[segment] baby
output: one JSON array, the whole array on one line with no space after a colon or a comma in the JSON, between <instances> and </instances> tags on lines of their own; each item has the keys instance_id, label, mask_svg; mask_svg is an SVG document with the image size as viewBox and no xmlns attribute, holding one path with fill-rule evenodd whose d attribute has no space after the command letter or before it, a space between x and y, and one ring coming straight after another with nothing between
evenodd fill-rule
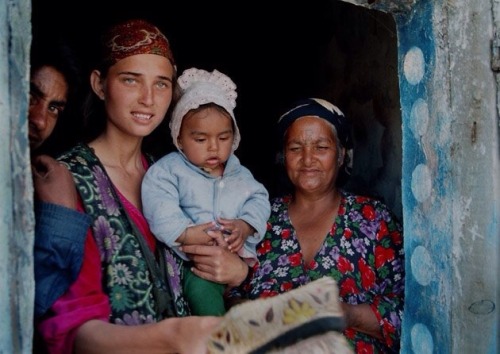
<instances>
[{"instance_id":1,"label":"baby","mask_svg":"<svg viewBox=\"0 0 500 354\"><path fill-rule=\"evenodd\" d=\"M242 165L234 153L240 143L240 135L233 111L236 105L236 86L230 78L216 70L210 72L194 68L184 71L178 80L181 95L174 109L170 123L171 136L178 151L168 154L150 167L145 176L142 185L143 210L152 231L158 239L170 246L184 259L188 259L178 246L185 244L214 244L214 239L207 234L207 230L220 230L229 249L239 254L251 267L256 261L256 245L264 236L270 211L269 195L265 187L255 179L250 171ZM184 293L194 315L221 315L225 314L224 297L225 285L214 283L195 276L190 270L191 263L187 263L183 279Z\"/></svg>"}]
</instances>

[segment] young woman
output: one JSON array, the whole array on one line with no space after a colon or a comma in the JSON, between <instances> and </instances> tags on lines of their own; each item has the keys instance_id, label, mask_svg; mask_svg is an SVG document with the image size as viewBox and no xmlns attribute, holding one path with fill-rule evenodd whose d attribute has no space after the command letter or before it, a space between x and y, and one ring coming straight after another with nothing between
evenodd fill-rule
<instances>
[{"instance_id":1,"label":"young woman","mask_svg":"<svg viewBox=\"0 0 500 354\"><path fill-rule=\"evenodd\" d=\"M168 41L158 28L143 20L130 20L112 27L103 38L102 63L90 76L90 84L96 101L89 111L98 124L95 133L88 142L79 144L62 155L59 160L68 166L76 182L81 201L80 206L93 220L86 239L83 264L78 277L65 294L59 298L37 325L49 353L138 353L203 353L205 337L219 321L215 317L182 317L189 315L180 285L182 262L172 251L156 241L142 213L140 188L143 177L152 161L142 150L143 139L154 131L163 120L170 106L176 77L175 63ZM221 247L199 246L193 258L202 275L209 280L237 285L247 276L247 266L235 255Z\"/></svg>"}]
</instances>

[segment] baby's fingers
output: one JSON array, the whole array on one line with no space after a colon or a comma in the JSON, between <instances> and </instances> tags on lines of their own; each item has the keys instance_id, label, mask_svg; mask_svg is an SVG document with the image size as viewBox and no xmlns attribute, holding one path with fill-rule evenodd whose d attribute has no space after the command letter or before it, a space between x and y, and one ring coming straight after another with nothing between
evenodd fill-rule
<instances>
[{"instance_id":1,"label":"baby's fingers","mask_svg":"<svg viewBox=\"0 0 500 354\"><path fill-rule=\"evenodd\" d=\"M225 236L221 231L207 230L206 233L216 242L217 246L219 246L227 249L228 247L228 243L225 237L223 236Z\"/></svg>"}]
</instances>

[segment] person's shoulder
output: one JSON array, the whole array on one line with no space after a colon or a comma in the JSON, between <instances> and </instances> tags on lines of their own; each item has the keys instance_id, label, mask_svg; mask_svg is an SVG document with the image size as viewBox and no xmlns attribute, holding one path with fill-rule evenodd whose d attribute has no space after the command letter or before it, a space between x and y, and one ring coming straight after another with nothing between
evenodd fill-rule
<instances>
[{"instance_id":1,"label":"person's shoulder","mask_svg":"<svg viewBox=\"0 0 500 354\"><path fill-rule=\"evenodd\" d=\"M160 173L165 173L165 172L177 169L182 158L179 152L170 152L157 160L152 164L151 164L145 174L152 174L159 173L159 171L164 171Z\"/></svg>"},{"instance_id":2,"label":"person's shoulder","mask_svg":"<svg viewBox=\"0 0 500 354\"><path fill-rule=\"evenodd\" d=\"M394 220L400 222L396 216L389 207L384 201L377 197L360 194L357 194L343 190L342 189L342 194L346 201L344 206L347 208L354 208L361 211L363 213L368 214L379 215L381 219L388 220Z\"/></svg>"},{"instance_id":3,"label":"person's shoulder","mask_svg":"<svg viewBox=\"0 0 500 354\"><path fill-rule=\"evenodd\" d=\"M270 202L272 207L274 206L287 205L289 204L292 198L291 194L285 194L287 195L278 196L271 198Z\"/></svg>"},{"instance_id":4,"label":"person's shoulder","mask_svg":"<svg viewBox=\"0 0 500 354\"><path fill-rule=\"evenodd\" d=\"M242 165L238 157L233 153L231 153L228 158L226 162L226 168L239 169L243 170L247 170L249 171L246 167Z\"/></svg>"},{"instance_id":5,"label":"person's shoulder","mask_svg":"<svg viewBox=\"0 0 500 354\"><path fill-rule=\"evenodd\" d=\"M359 207L364 207L362 206L370 207L376 210L383 211L391 212L390 209L385 202L378 197L355 193L343 190L342 191L342 195L348 205L356 205Z\"/></svg>"},{"instance_id":6,"label":"person's shoulder","mask_svg":"<svg viewBox=\"0 0 500 354\"><path fill-rule=\"evenodd\" d=\"M90 152L90 149L87 144L79 143L58 155L57 160L62 162L66 162L80 158L80 159L86 154Z\"/></svg>"},{"instance_id":7,"label":"person's shoulder","mask_svg":"<svg viewBox=\"0 0 500 354\"><path fill-rule=\"evenodd\" d=\"M242 164L238 157L233 153L229 157L226 163L225 169L225 173L233 173L243 175L247 175L248 177L249 178L254 179L254 178L253 174L249 168Z\"/></svg>"},{"instance_id":8,"label":"person's shoulder","mask_svg":"<svg viewBox=\"0 0 500 354\"><path fill-rule=\"evenodd\" d=\"M182 158L181 154L177 151L173 151L173 152L168 153L160 158L154 163L157 164L168 164L173 162L176 161L182 160Z\"/></svg>"},{"instance_id":9,"label":"person's shoulder","mask_svg":"<svg viewBox=\"0 0 500 354\"><path fill-rule=\"evenodd\" d=\"M374 196L368 196L370 195L356 193L349 191L345 190L341 190L341 193L344 198L350 201L354 202L358 204L385 204L380 200L381 199Z\"/></svg>"},{"instance_id":10,"label":"person's shoulder","mask_svg":"<svg viewBox=\"0 0 500 354\"><path fill-rule=\"evenodd\" d=\"M98 157L95 154L93 149L88 145L84 143L79 143L58 156L57 160L67 167L68 169L73 175L76 180L84 181L88 179L90 175L95 175L105 176L105 172Z\"/></svg>"}]
</instances>

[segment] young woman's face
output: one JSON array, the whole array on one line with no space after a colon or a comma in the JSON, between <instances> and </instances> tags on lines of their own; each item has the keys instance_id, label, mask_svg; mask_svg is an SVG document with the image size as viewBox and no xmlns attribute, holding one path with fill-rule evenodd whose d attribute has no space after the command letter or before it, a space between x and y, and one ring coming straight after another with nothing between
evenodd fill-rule
<instances>
[{"instance_id":1,"label":"young woman's face","mask_svg":"<svg viewBox=\"0 0 500 354\"><path fill-rule=\"evenodd\" d=\"M105 80L99 80L101 89L94 89L100 98L104 100L106 110L108 118L107 129L115 129L126 135L141 137L149 135L163 120L172 100L174 68L168 59L162 56L150 54L138 54L123 59L111 66Z\"/></svg>"},{"instance_id":2,"label":"young woman's face","mask_svg":"<svg viewBox=\"0 0 500 354\"><path fill-rule=\"evenodd\" d=\"M189 161L208 172L220 169L222 164L225 163L231 154L234 135L231 117L212 107L209 107L196 112L189 112L183 119L178 139L178 144L180 148L185 154Z\"/></svg>"},{"instance_id":3,"label":"young woman's face","mask_svg":"<svg viewBox=\"0 0 500 354\"><path fill-rule=\"evenodd\" d=\"M332 125L322 118L307 116L298 119L290 126L286 133L284 150L285 162L285 166L288 176L296 190L300 190L310 192L321 192L330 190L334 187L340 165L342 161L344 151L338 148L337 141ZM340 151L342 156L338 156Z\"/></svg>"}]
</instances>

